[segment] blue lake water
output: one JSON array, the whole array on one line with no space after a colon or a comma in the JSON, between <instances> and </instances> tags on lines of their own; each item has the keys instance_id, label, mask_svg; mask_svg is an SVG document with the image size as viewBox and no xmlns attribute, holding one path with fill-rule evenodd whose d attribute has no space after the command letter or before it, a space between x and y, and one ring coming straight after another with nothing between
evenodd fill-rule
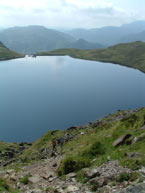
<instances>
[{"instance_id":1,"label":"blue lake water","mask_svg":"<svg viewBox=\"0 0 145 193\"><path fill-rule=\"evenodd\" d=\"M75 59L65 56L55 57L51 57L24 58L0 62L0 140L7 141L32 141L37 139L51 129L64 129L74 125L81 125L102 117L119 109L134 109L140 107L145 106L145 74L140 72L140 71L112 64Z\"/></svg>"}]
</instances>

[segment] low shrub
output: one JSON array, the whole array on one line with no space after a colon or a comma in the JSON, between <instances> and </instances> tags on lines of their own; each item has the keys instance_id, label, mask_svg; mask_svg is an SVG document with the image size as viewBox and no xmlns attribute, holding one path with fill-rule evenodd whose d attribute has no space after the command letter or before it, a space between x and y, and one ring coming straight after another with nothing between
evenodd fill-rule
<instances>
[{"instance_id":1,"label":"low shrub","mask_svg":"<svg viewBox=\"0 0 145 193\"><path fill-rule=\"evenodd\" d=\"M0 178L0 192L3 191L8 191L9 190L9 186L6 180L2 178Z\"/></svg>"},{"instance_id":2,"label":"low shrub","mask_svg":"<svg viewBox=\"0 0 145 193\"><path fill-rule=\"evenodd\" d=\"M98 155L104 155L106 151L105 146L105 145L99 142L94 142L96 143L92 144L92 146L84 151L82 154L82 156L86 157L90 157L90 158L94 157Z\"/></svg>"},{"instance_id":3,"label":"low shrub","mask_svg":"<svg viewBox=\"0 0 145 193\"><path fill-rule=\"evenodd\" d=\"M29 176L24 176L24 177L20 179L20 182L26 185L27 183L28 185L29 180Z\"/></svg>"},{"instance_id":4,"label":"low shrub","mask_svg":"<svg viewBox=\"0 0 145 193\"><path fill-rule=\"evenodd\" d=\"M124 122L125 126L127 127L131 126L132 128L136 122L137 122L138 118L135 114L132 114L132 115L123 119L122 118L122 122Z\"/></svg>"},{"instance_id":5,"label":"low shrub","mask_svg":"<svg viewBox=\"0 0 145 193\"><path fill-rule=\"evenodd\" d=\"M125 166L129 168L130 169L134 170L138 170L142 164L142 161L135 159L124 159L120 162L122 166Z\"/></svg>"},{"instance_id":6,"label":"low shrub","mask_svg":"<svg viewBox=\"0 0 145 193\"><path fill-rule=\"evenodd\" d=\"M93 184L90 189L91 189L92 192L96 192L98 188L97 184Z\"/></svg>"},{"instance_id":7,"label":"low shrub","mask_svg":"<svg viewBox=\"0 0 145 193\"><path fill-rule=\"evenodd\" d=\"M58 174L61 175L65 175L69 173L78 171L83 168L86 167L87 167L91 164L90 163L88 159L78 158L70 157L66 157L62 162L58 170Z\"/></svg>"},{"instance_id":8,"label":"low shrub","mask_svg":"<svg viewBox=\"0 0 145 193\"><path fill-rule=\"evenodd\" d=\"M130 178L130 174L125 172L121 173L120 173L119 177L118 175L116 179L117 182L121 182L128 181Z\"/></svg>"}]
</instances>

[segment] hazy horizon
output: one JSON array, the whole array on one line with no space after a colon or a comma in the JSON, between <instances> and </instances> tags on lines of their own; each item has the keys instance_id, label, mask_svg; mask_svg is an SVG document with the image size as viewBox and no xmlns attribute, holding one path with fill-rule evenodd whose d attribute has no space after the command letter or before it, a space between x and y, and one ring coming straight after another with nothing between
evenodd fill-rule
<instances>
[{"instance_id":1,"label":"hazy horizon","mask_svg":"<svg viewBox=\"0 0 145 193\"><path fill-rule=\"evenodd\" d=\"M82 28L98 28L106 26L118 26L129 23L139 20L145 20L145 15L144 10L145 2L142 0L139 1L135 0L88 0L42 0L23 0L19 1L15 0L6 0L4 1L0 1L0 10L1 14L0 21L0 28L7 28L16 26L20 26L39 25L44 26L48 28L60 29L65 30L63 29Z\"/></svg>"},{"instance_id":2,"label":"hazy horizon","mask_svg":"<svg viewBox=\"0 0 145 193\"><path fill-rule=\"evenodd\" d=\"M44 27L50 29L58 30L60 31L64 31L76 29L85 29L83 30L87 29L85 30L89 29L87 30L92 29L97 29L97 28L99 29L107 27L120 27L124 25L130 24L138 22L145 22L145 20L137 20L135 21L129 22L118 25L108 25L100 27L95 27L95 26L91 28L86 28L82 26L83 27L75 27L77 28L73 27L75 28L67 27L51 27L43 25L36 24L26 25L21 25L23 26L19 25L14 26L2 27L0 25L0 30L3 30L11 28L14 28L21 27L19 28L24 27L37 26Z\"/></svg>"}]
</instances>

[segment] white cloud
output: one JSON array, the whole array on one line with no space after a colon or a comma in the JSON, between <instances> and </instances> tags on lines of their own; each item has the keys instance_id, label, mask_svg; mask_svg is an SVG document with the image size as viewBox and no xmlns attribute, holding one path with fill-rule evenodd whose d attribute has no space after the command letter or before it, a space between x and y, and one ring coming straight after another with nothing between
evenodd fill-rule
<instances>
[{"instance_id":1,"label":"white cloud","mask_svg":"<svg viewBox=\"0 0 145 193\"><path fill-rule=\"evenodd\" d=\"M106 25L118 25L125 22L134 20L137 17L139 17L139 13L135 11L131 11L125 10L115 6L111 1L107 0L4 0L0 0L0 24L4 26L29 25L44 25L48 27L96 27Z\"/></svg>"}]
</instances>

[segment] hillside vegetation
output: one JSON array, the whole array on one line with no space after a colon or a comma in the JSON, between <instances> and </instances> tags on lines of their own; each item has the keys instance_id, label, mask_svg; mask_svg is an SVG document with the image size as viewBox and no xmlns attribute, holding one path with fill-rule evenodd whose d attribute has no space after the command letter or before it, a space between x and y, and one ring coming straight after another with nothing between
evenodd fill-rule
<instances>
[{"instance_id":1,"label":"hillside vegetation","mask_svg":"<svg viewBox=\"0 0 145 193\"><path fill-rule=\"evenodd\" d=\"M69 133L70 139L67 143L64 143L62 147L61 152L65 157L70 157L75 160L81 160L85 164L89 166L94 165L99 165L107 161L109 155L109 160L119 160L121 164L128 166L129 168L136 169L141 165L145 165L145 144L144 146L145 140L145 108L143 108L133 111L119 111L114 114L111 114L102 119L95 122L91 122L87 125L78 127L72 127L65 130L50 131L45 135L33 144L30 148L25 151L21 157L21 159L29 162L32 160L39 160L40 158L39 150L43 148L50 148L53 139L57 139L64 136ZM129 134L128 139L121 144L113 145L116 140L122 136L128 134ZM127 157L127 153L128 154L132 152L137 152L141 155L134 159ZM62 174L70 173L62 167L61 169ZM135 161L138 160L138 162Z\"/></svg>"},{"instance_id":2,"label":"hillside vegetation","mask_svg":"<svg viewBox=\"0 0 145 193\"><path fill-rule=\"evenodd\" d=\"M91 60L104 62L120 64L121 65L134 68L139 70L145 72L145 43L143 42L141 42L137 41L139 42L128 43L115 45L105 49L89 50L68 49L60 49L49 52L42 52L37 55L68 55L72 57L77 58Z\"/></svg>"},{"instance_id":3,"label":"hillside vegetation","mask_svg":"<svg viewBox=\"0 0 145 193\"><path fill-rule=\"evenodd\" d=\"M66 189L77 189L79 193L88 191L102 193L108 192L108 187L116 193L120 193L119 188L123 189L132 184L137 186L133 188L137 190L138 184L140 189L145 185L141 184L145 178L142 172L144 172L145 162L145 108L141 108L133 111L119 111L94 122L91 122L87 125L77 127L76 125L65 130L50 131L41 138L32 144L27 143L7 144L1 141L0 155L1 153L1 173L0 175L2 184L0 184L0 188L5 190L12 187L11 184L16 190L19 186L20 192L26 192L33 189L43 190L44 193L49 192L53 193L58 192L71 192ZM52 143L53 140L57 141L56 147L53 150ZM57 142L61 139L63 139L63 143L61 145ZM134 193L143 192L141 191L136 191ZM8 188L7 186L6 181L9 184Z\"/></svg>"},{"instance_id":4,"label":"hillside vegetation","mask_svg":"<svg viewBox=\"0 0 145 193\"><path fill-rule=\"evenodd\" d=\"M19 54L15 52L10 50L6 47L5 46L1 41L0 44L0 60L4 60L18 58L23 57L23 55L21 54Z\"/></svg>"}]
</instances>

